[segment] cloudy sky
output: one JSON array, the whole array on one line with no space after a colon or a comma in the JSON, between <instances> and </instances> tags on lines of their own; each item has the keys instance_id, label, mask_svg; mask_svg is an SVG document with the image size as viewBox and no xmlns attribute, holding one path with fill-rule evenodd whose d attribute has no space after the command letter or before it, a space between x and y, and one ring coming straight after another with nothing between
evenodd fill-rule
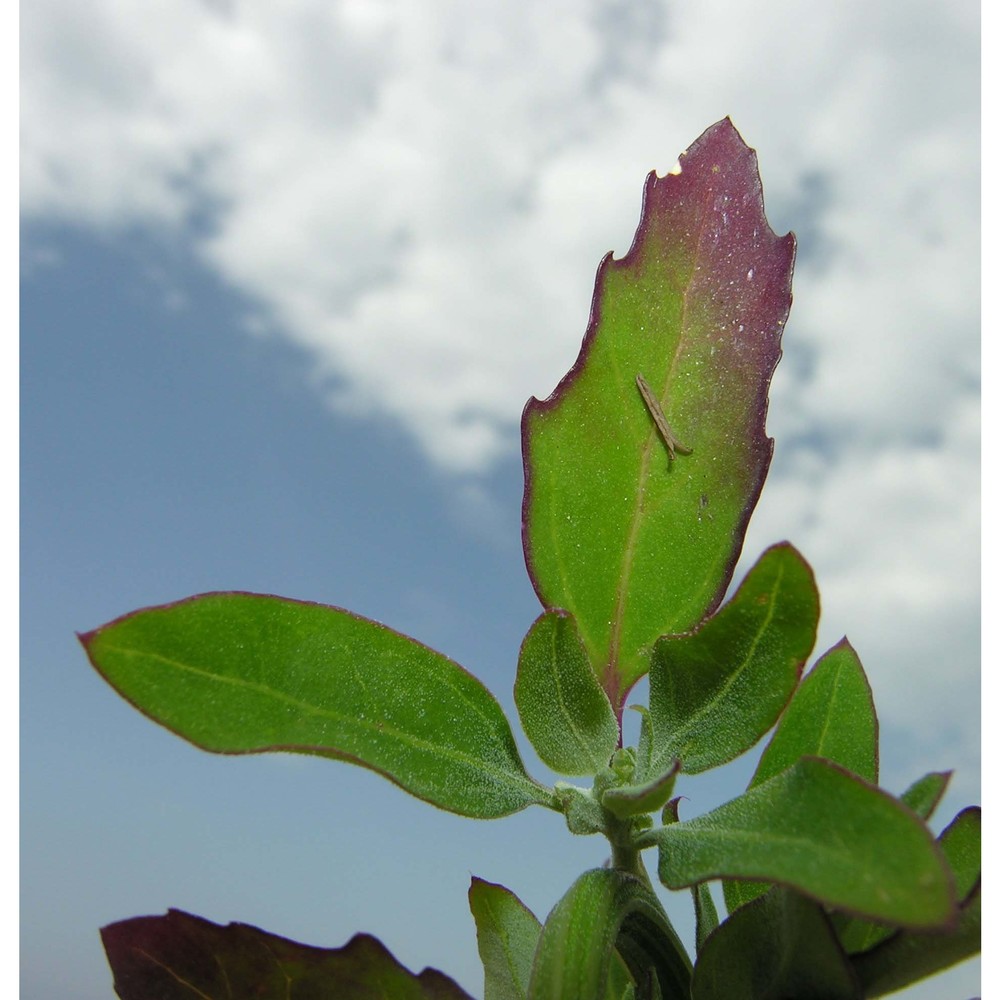
<instances>
[{"instance_id":1,"label":"cloudy sky","mask_svg":"<svg viewBox=\"0 0 1000 1000\"><path fill-rule=\"evenodd\" d=\"M377 933L410 966L435 965L481 991L465 894L470 873L510 885L543 917L580 870L603 860L595 842L569 836L549 814L475 825L410 802L371 774L318 761L220 759L197 753L120 705L85 664L72 636L132 608L214 588L254 589L349 606L441 649L480 675L508 709L517 644L538 610L520 562L518 418L528 396L546 397L578 353L599 258L629 248L647 171L665 172L705 128L727 114L758 153L772 228L799 236L794 302L767 422L777 450L742 565L773 541L789 538L814 565L824 606L819 652L847 633L867 666L882 719L882 784L897 792L928 769L957 769L939 824L979 796L979 6L971 0L674 3L643 0L460 3L447 0L174 0L159 5L130 0L39 0L22 8L23 698L24 741L22 995L30 1000L111 995L95 928L114 919L179 906L221 921L242 919L315 944L341 944L357 928ZM686 790L697 812L737 792L753 761L737 763L729 782ZM973 965L951 974L954 994L979 989Z\"/></svg>"}]
</instances>

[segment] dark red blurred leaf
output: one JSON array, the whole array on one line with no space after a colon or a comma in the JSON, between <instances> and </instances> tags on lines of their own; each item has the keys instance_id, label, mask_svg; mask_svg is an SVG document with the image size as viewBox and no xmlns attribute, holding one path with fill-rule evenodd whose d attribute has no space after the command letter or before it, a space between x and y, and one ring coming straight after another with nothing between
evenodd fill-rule
<instances>
[{"instance_id":1,"label":"dark red blurred leaf","mask_svg":"<svg viewBox=\"0 0 1000 1000\"><path fill-rule=\"evenodd\" d=\"M115 991L122 1000L347 1000L371 1000L388 997L398 1000L472 1000L454 981L437 970L427 969L415 976L402 966L376 937L358 933L342 948L326 949L304 945L242 923L222 926L175 909L162 916L133 918L106 926L100 933L114 976Z\"/></svg>"}]
</instances>

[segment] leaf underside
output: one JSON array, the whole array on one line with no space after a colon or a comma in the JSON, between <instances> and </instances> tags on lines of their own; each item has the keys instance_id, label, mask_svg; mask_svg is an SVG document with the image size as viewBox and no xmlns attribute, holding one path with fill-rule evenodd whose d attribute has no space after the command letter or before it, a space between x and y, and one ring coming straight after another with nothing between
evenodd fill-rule
<instances>
[{"instance_id":1,"label":"leaf underside","mask_svg":"<svg viewBox=\"0 0 1000 1000\"><path fill-rule=\"evenodd\" d=\"M222 926L174 909L163 916L134 918L108 925L100 933L113 972L115 991L124 1000L229 1000L254 997L260 1000L286 1000L290 996L322 1000L370 1000L374 997L391 997L395 1000L472 1000L467 993L445 974L429 968L416 975L407 971L375 937L359 933L341 948L328 949L306 946L239 922Z\"/></svg>"}]
</instances>

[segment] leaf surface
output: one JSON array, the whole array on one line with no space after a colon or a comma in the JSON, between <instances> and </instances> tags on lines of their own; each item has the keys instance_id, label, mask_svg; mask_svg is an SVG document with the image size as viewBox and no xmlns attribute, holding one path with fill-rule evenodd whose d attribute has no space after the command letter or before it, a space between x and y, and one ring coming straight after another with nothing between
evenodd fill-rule
<instances>
[{"instance_id":1,"label":"leaf surface","mask_svg":"<svg viewBox=\"0 0 1000 1000\"><path fill-rule=\"evenodd\" d=\"M878 723L870 686L857 653L845 638L823 655L798 686L760 760L748 788L753 788L793 765L803 756L816 756L831 760L872 783L878 782ZM767 883L744 882L724 882L724 895L729 913L767 890Z\"/></svg>"},{"instance_id":2,"label":"leaf surface","mask_svg":"<svg viewBox=\"0 0 1000 1000\"><path fill-rule=\"evenodd\" d=\"M544 608L566 608L575 617L591 662L617 712L630 686L647 671L650 648L660 635L688 631L721 602L770 461L773 443L764 430L768 385L780 353L779 340L789 309L794 237L775 237L765 218L756 158L727 118L708 129L680 158L680 172L647 178L640 222L633 245L624 258L605 257L598 270L590 322L579 357L549 399L528 401L522 420L525 480L523 541L529 573ZM671 456L636 381L642 375L664 419L691 453Z\"/></svg>"},{"instance_id":3,"label":"leaf surface","mask_svg":"<svg viewBox=\"0 0 1000 1000\"><path fill-rule=\"evenodd\" d=\"M796 998L812 1000L862 1000L859 984L820 906L782 887L774 887L766 894L736 912L709 936L700 952L693 979L692 1000L732 1000L743 998Z\"/></svg>"},{"instance_id":4,"label":"leaf surface","mask_svg":"<svg viewBox=\"0 0 1000 1000\"><path fill-rule=\"evenodd\" d=\"M529 1000L588 1000L605 996L616 950L640 985L647 983L649 970L654 970L664 1000L687 998L692 964L649 886L637 878L616 869L595 869L581 875L546 919L537 951L528 994Z\"/></svg>"},{"instance_id":5,"label":"leaf surface","mask_svg":"<svg viewBox=\"0 0 1000 1000\"><path fill-rule=\"evenodd\" d=\"M540 922L508 888L473 877L469 893L470 908L476 923L478 948L484 969L485 987L485 1000L525 1000L535 952L542 929Z\"/></svg>"},{"instance_id":6,"label":"leaf surface","mask_svg":"<svg viewBox=\"0 0 1000 1000\"><path fill-rule=\"evenodd\" d=\"M642 836L639 842L659 845L659 878L669 889L683 888L716 877L761 880L787 885L825 904L872 919L923 929L945 927L955 916L954 885L946 863L926 826L897 800L826 760L806 757L782 773L715 810L693 820L670 824Z\"/></svg>"},{"instance_id":7,"label":"leaf surface","mask_svg":"<svg viewBox=\"0 0 1000 1000\"><path fill-rule=\"evenodd\" d=\"M136 612L80 637L93 664L120 694L150 717L203 749L229 754L284 750L348 760L377 771L416 796L452 812L482 818L501 817L533 803L552 805L551 793L527 776L502 708L479 681L446 657L377 623L333 607L253 594L214 593Z\"/></svg>"},{"instance_id":8,"label":"leaf surface","mask_svg":"<svg viewBox=\"0 0 1000 1000\"><path fill-rule=\"evenodd\" d=\"M878 723L870 686L857 654L845 637L827 652L802 681L783 715L771 740L765 749L749 787L754 787L793 765L801 757L807 755L822 757L832 761L872 783L878 781Z\"/></svg>"},{"instance_id":9,"label":"leaf surface","mask_svg":"<svg viewBox=\"0 0 1000 1000\"><path fill-rule=\"evenodd\" d=\"M328 949L306 946L239 922L221 926L175 909L163 916L134 918L108 925L100 933L114 976L114 987L121 1000L228 1000L253 997L259 1000L287 1000L290 996L322 1000L370 1000L374 997L391 997L395 1000L472 1000L454 981L437 970L426 969L416 976L403 967L376 938L358 933L342 948Z\"/></svg>"},{"instance_id":10,"label":"leaf surface","mask_svg":"<svg viewBox=\"0 0 1000 1000\"><path fill-rule=\"evenodd\" d=\"M610 703L591 668L572 615L559 610L544 613L535 621L522 644L514 690L514 697L525 733L542 761L556 772L568 775L592 775L605 768L618 743L618 724Z\"/></svg>"},{"instance_id":11,"label":"leaf surface","mask_svg":"<svg viewBox=\"0 0 1000 1000\"><path fill-rule=\"evenodd\" d=\"M876 997L891 993L977 954L981 947L981 810L977 807L969 807L961 812L940 837L940 844L955 875L960 902L958 925L947 934L920 933L906 930L897 932L870 950L851 958L865 989L865 997Z\"/></svg>"},{"instance_id":12,"label":"leaf surface","mask_svg":"<svg viewBox=\"0 0 1000 1000\"><path fill-rule=\"evenodd\" d=\"M649 760L654 774L673 758L680 759L683 772L696 773L729 762L750 748L771 728L791 696L814 643L819 615L819 599L811 569L791 545L784 543L768 549L755 564L729 602L691 634L663 637L655 645L650 672L649 726L642 734L653 742L650 753L640 744L638 760Z\"/></svg>"}]
</instances>

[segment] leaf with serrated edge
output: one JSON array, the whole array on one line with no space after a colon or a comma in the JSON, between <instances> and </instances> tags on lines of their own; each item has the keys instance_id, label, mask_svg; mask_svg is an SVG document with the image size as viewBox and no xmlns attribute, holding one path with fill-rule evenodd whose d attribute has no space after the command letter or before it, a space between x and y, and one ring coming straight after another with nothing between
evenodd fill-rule
<instances>
[{"instance_id":1,"label":"leaf with serrated edge","mask_svg":"<svg viewBox=\"0 0 1000 1000\"><path fill-rule=\"evenodd\" d=\"M541 924L510 889L473 877L469 893L469 904L476 923L478 949L484 969L485 989L484 1000L525 1000L534 955L541 932Z\"/></svg>"},{"instance_id":2,"label":"leaf with serrated edge","mask_svg":"<svg viewBox=\"0 0 1000 1000\"><path fill-rule=\"evenodd\" d=\"M682 772L695 773L727 763L754 745L772 726L790 698L815 641L819 612L819 599L811 569L798 552L786 542L767 549L749 572L729 603L689 635L663 637L656 643L650 668L649 733L653 747L649 755L654 773L675 757L681 760ZM647 756L640 747L640 762Z\"/></svg>"},{"instance_id":3,"label":"leaf with serrated edge","mask_svg":"<svg viewBox=\"0 0 1000 1000\"><path fill-rule=\"evenodd\" d=\"M769 881L787 885L824 904L869 918L922 929L947 927L957 916L953 881L943 856L923 822L889 795L826 760L806 757L780 774L709 813L692 820L672 824L640 836L639 845L659 845L659 879L670 889L679 889L716 877Z\"/></svg>"},{"instance_id":4,"label":"leaf with serrated edge","mask_svg":"<svg viewBox=\"0 0 1000 1000\"><path fill-rule=\"evenodd\" d=\"M574 615L594 670L618 713L631 686L647 671L649 651L659 635L686 632L719 604L726 590L774 448L764 429L768 385L780 353L780 337L789 309L794 237L776 237L766 221L755 155L727 118L708 129L680 158L680 172L647 179L640 222L633 245L624 258L605 257L598 271L590 322L578 360L549 399L528 401L522 420L525 481L523 536L528 571L544 608L566 608ZM671 459L636 382L642 374L666 419L692 453Z\"/></svg>"},{"instance_id":5,"label":"leaf with serrated edge","mask_svg":"<svg viewBox=\"0 0 1000 1000\"><path fill-rule=\"evenodd\" d=\"M618 743L619 733L617 721L609 701L592 670L573 618L567 612L556 610L542 614L531 627L521 646L514 690L514 697L524 730L541 760L555 772L568 775L592 775L605 768Z\"/></svg>"},{"instance_id":6,"label":"leaf with serrated edge","mask_svg":"<svg viewBox=\"0 0 1000 1000\"><path fill-rule=\"evenodd\" d=\"M100 933L113 972L115 992L124 1000L190 1000L193 996L209 1000L253 997L262 1000L284 1000L291 995L323 1000L369 1000L376 995L397 1000L472 1000L453 980L436 970L426 969L416 976L403 967L376 937L357 934L344 947L329 949L307 946L238 922L222 926L175 909L163 916L134 918L108 925Z\"/></svg>"},{"instance_id":7,"label":"leaf with serrated edge","mask_svg":"<svg viewBox=\"0 0 1000 1000\"><path fill-rule=\"evenodd\" d=\"M859 658L845 637L821 657L799 684L760 760L748 788L753 788L789 767L805 755L819 756L833 761L872 783L878 782L878 723L870 686ZM767 883L726 882L723 886L727 907L730 913L767 890Z\"/></svg>"},{"instance_id":8,"label":"leaf with serrated edge","mask_svg":"<svg viewBox=\"0 0 1000 1000\"><path fill-rule=\"evenodd\" d=\"M449 811L482 819L508 815L534 803L555 806L549 791L527 776L503 710L481 682L446 657L384 626L338 608L254 594L214 593L135 612L80 637L94 666L119 693L148 716L203 749L226 754L286 750L350 761L377 771L416 796Z\"/></svg>"}]
</instances>

